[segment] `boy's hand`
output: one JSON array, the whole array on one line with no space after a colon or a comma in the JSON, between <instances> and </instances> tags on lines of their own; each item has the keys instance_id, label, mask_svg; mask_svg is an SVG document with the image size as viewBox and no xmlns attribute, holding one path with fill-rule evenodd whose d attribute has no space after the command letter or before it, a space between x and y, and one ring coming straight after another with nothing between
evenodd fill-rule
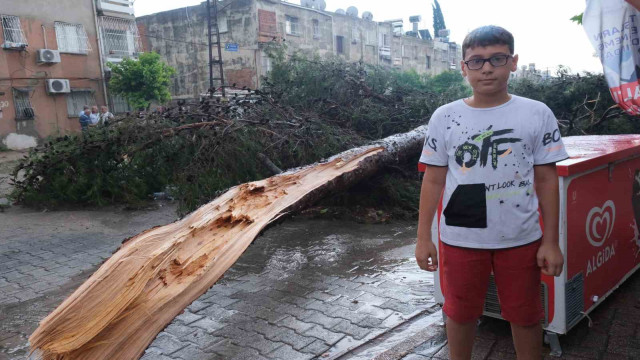
<instances>
[{"instance_id":1,"label":"boy's hand","mask_svg":"<svg viewBox=\"0 0 640 360\"><path fill-rule=\"evenodd\" d=\"M559 276L563 269L564 259L558 244L550 243L546 243L543 241L537 253L537 262L542 271L545 275L554 276Z\"/></svg>"},{"instance_id":2,"label":"boy's hand","mask_svg":"<svg viewBox=\"0 0 640 360\"><path fill-rule=\"evenodd\" d=\"M431 240L422 240L418 239L415 252L416 259L418 264L421 269L432 272L437 270L438 266L437 251L435 246Z\"/></svg>"}]
</instances>

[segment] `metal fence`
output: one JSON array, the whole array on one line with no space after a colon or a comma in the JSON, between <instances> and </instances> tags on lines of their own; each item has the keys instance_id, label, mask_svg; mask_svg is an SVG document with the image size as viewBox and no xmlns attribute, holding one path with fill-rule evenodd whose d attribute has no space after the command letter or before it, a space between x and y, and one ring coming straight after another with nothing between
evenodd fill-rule
<instances>
[{"instance_id":1,"label":"metal fence","mask_svg":"<svg viewBox=\"0 0 640 360\"><path fill-rule=\"evenodd\" d=\"M20 18L16 16L5 15L1 15L1 20L4 36L4 43L12 43L27 44L26 38L21 28Z\"/></svg>"},{"instance_id":2,"label":"metal fence","mask_svg":"<svg viewBox=\"0 0 640 360\"><path fill-rule=\"evenodd\" d=\"M27 119L31 119L35 117L34 111L30 102L30 93L31 93L29 89L22 89L14 88L13 91L15 111L16 111L16 119L19 120Z\"/></svg>"},{"instance_id":3,"label":"metal fence","mask_svg":"<svg viewBox=\"0 0 640 360\"><path fill-rule=\"evenodd\" d=\"M57 39L58 48L59 52L86 54L92 50L88 37L83 25L79 24L73 24L61 22L55 22L56 39Z\"/></svg>"},{"instance_id":4,"label":"metal fence","mask_svg":"<svg viewBox=\"0 0 640 360\"><path fill-rule=\"evenodd\" d=\"M130 57L134 57L143 51L143 49L139 34L138 29L134 20L105 16L99 17L99 25L104 51L107 57L115 57L119 58Z\"/></svg>"}]
</instances>

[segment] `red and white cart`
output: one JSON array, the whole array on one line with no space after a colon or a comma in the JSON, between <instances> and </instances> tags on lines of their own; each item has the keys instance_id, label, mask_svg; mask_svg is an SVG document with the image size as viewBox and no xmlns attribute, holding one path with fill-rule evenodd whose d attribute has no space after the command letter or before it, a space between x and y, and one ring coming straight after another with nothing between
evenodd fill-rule
<instances>
[{"instance_id":1,"label":"red and white cart","mask_svg":"<svg viewBox=\"0 0 640 360\"><path fill-rule=\"evenodd\" d=\"M560 188L560 220L559 236L560 246L565 257L565 265L562 274L556 278L542 275L541 295L545 313L544 327L546 340L550 343L553 355L562 355L558 335L565 334L592 311L640 267L640 235L637 228L640 217L640 135L620 135L616 136L585 136L567 137L563 139L570 158L557 164ZM500 318L500 307L493 278L486 296L484 315ZM435 273L436 299L441 305L444 301L440 287L441 273ZM438 222L434 220L432 230L433 240L438 239ZM441 205L436 216L438 220L442 209ZM419 166L420 170L424 172L424 166Z\"/></svg>"}]
</instances>

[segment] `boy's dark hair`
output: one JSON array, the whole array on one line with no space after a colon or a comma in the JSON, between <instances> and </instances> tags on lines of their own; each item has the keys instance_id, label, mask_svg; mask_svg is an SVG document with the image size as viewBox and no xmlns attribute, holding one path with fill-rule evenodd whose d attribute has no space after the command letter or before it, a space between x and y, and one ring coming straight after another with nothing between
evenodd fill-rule
<instances>
[{"instance_id":1,"label":"boy's dark hair","mask_svg":"<svg viewBox=\"0 0 640 360\"><path fill-rule=\"evenodd\" d=\"M463 59L465 59L467 49L477 47L484 47L494 45L507 45L512 55L514 54L514 39L512 34L502 27L491 25L490 25L477 28L469 33L464 40L462 46Z\"/></svg>"}]
</instances>

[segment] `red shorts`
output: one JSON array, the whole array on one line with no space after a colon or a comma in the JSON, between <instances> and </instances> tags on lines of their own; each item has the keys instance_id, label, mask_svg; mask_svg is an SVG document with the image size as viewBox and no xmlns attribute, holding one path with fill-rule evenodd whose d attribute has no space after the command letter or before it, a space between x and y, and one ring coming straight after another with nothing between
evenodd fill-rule
<instances>
[{"instance_id":1,"label":"red shorts","mask_svg":"<svg viewBox=\"0 0 640 360\"><path fill-rule=\"evenodd\" d=\"M458 323L467 323L475 321L482 315L491 272L493 271L503 318L508 321L517 325L526 326L532 325L543 319L543 312L540 294L541 280L541 270L537 264L537 252L541 242L537 241L530 244L513 248L492 250L463 248L452 246L442 243L440 258L441 270L443 274L442 289L445 300L443 310L446 315Z\"/></svg>"}]
</instances>

